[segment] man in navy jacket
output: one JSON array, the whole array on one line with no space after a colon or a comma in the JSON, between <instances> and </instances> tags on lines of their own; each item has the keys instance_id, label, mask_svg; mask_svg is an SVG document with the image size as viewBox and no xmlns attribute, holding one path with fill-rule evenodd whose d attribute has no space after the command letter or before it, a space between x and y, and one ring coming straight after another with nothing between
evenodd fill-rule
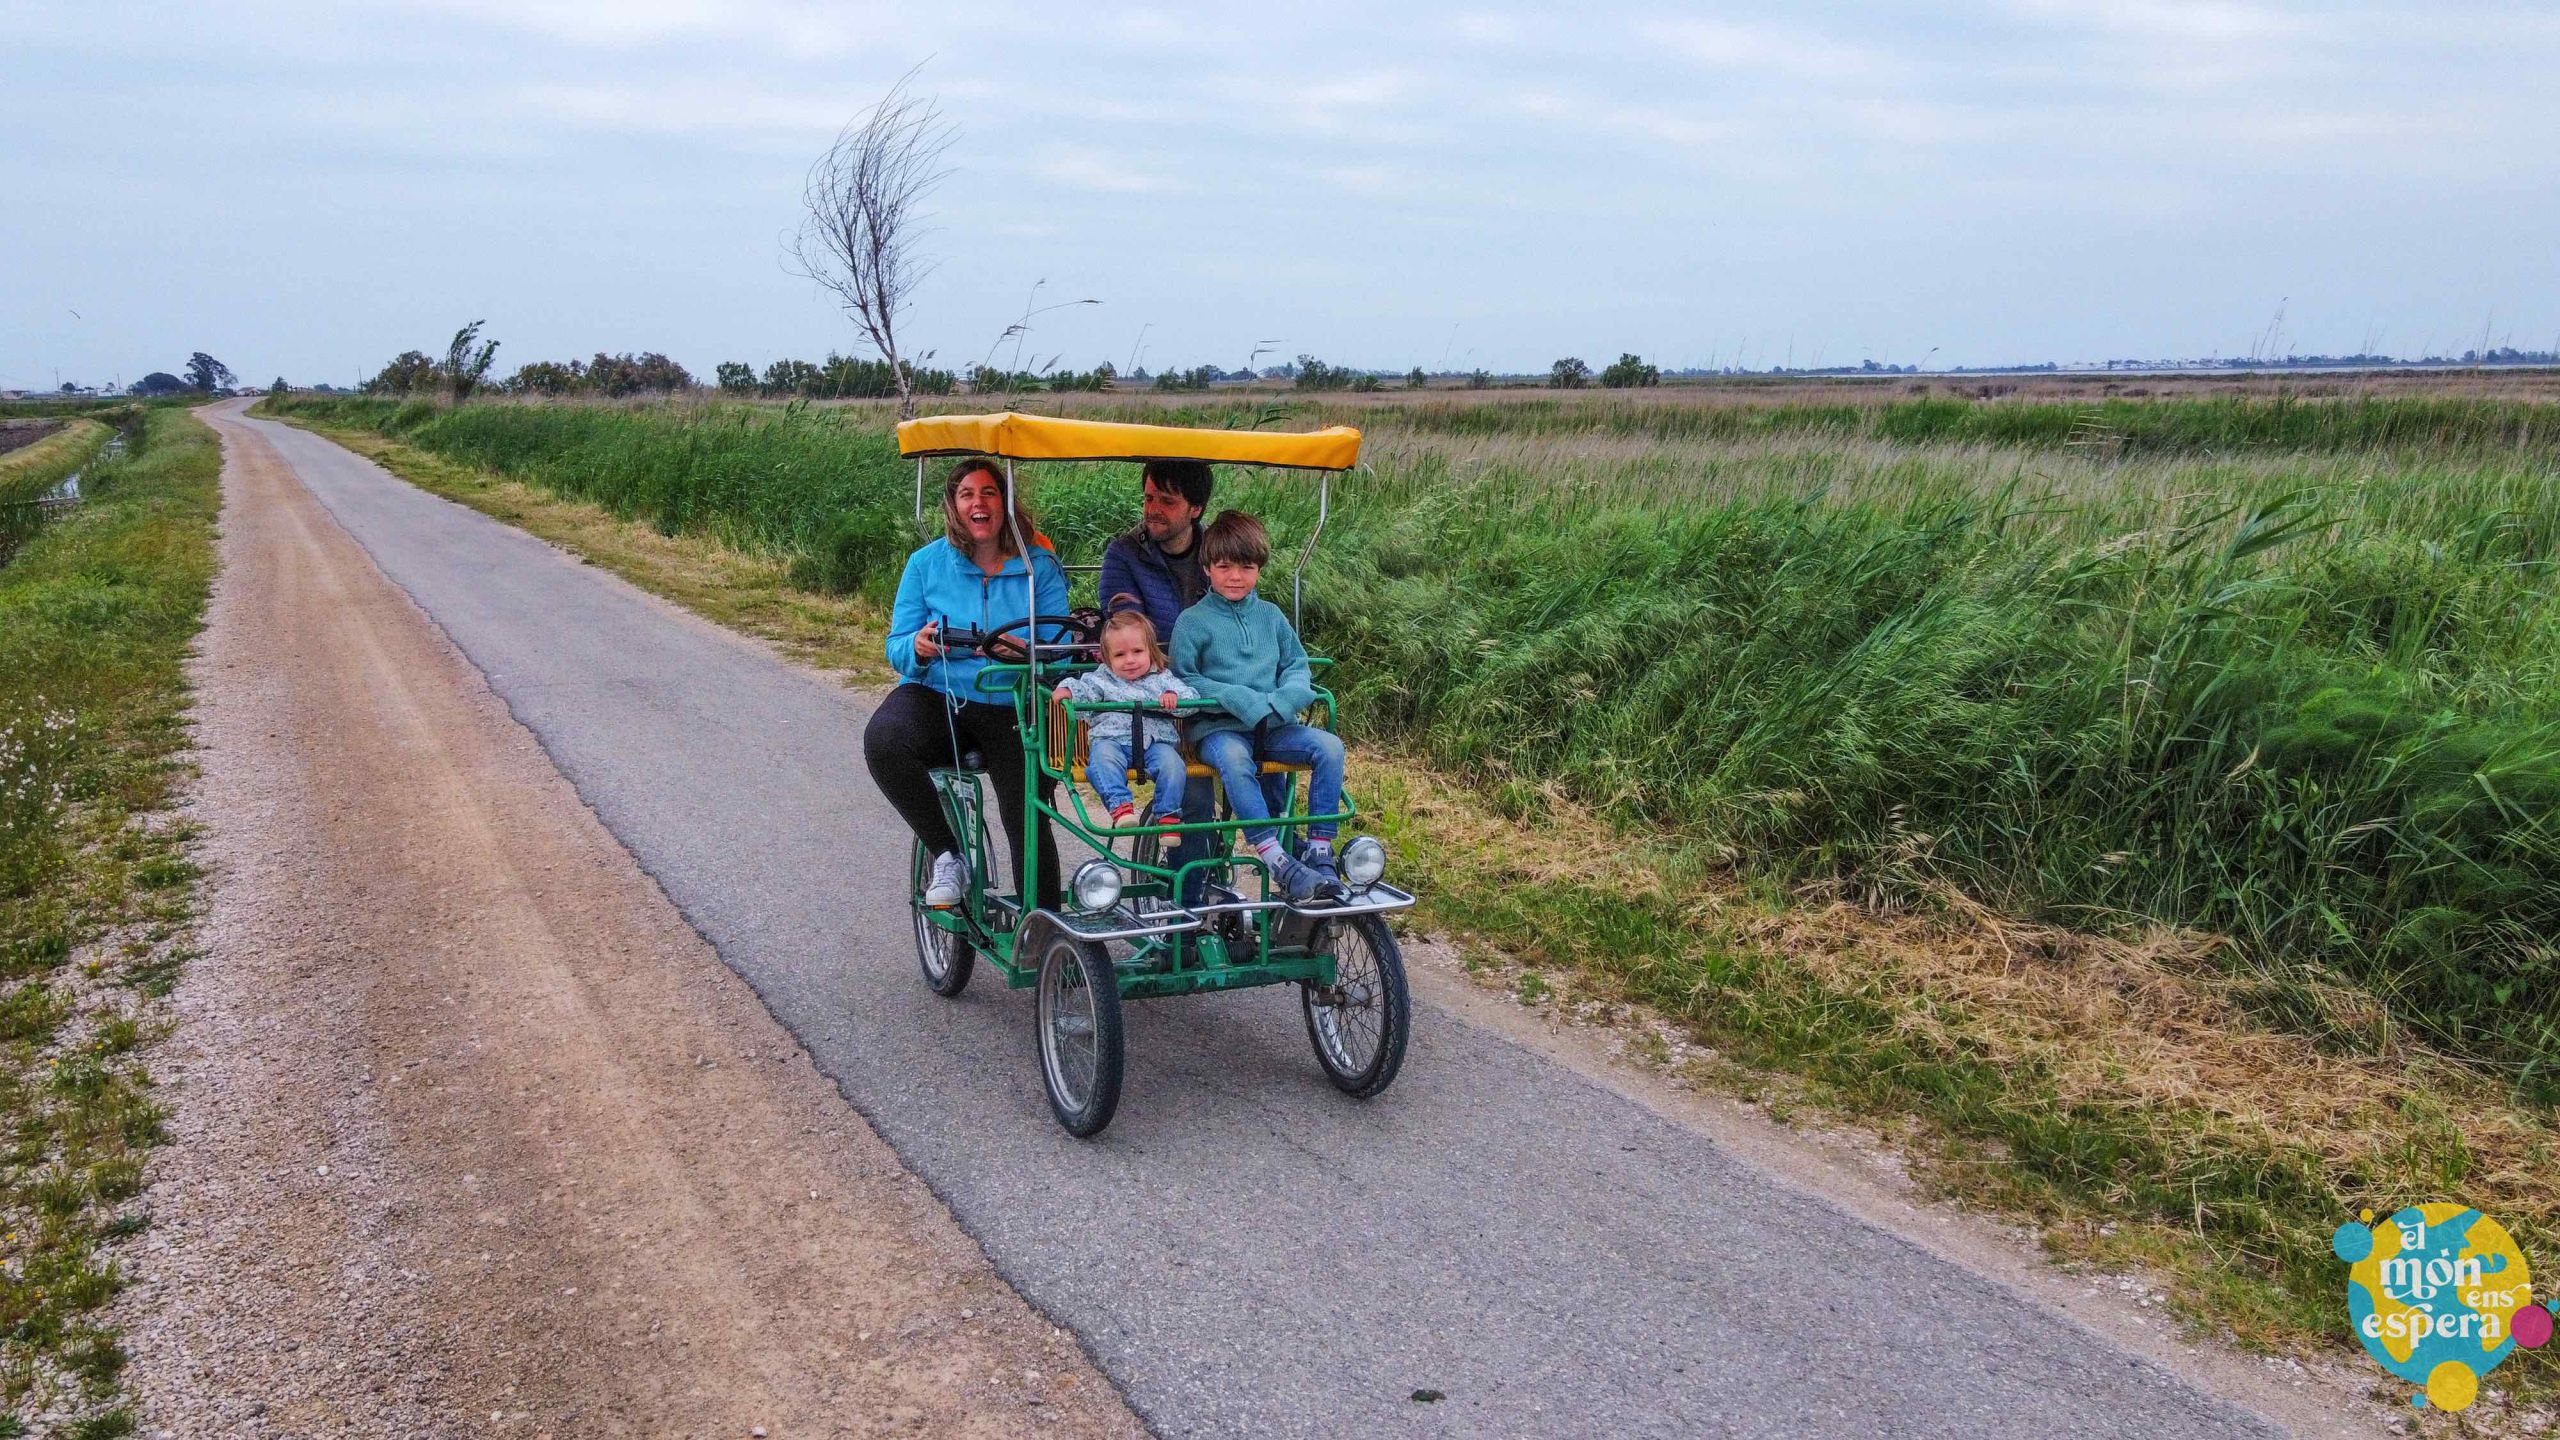
<instances>
[{"instance_id":1,"label":"man in navy jacket","mask_svg":"<svg viewBox=\"0 0 2560 1440\"><path fill-rule=\"evenodd\" d=\"M1149 462L1143 470L1141 525L1109 542L1102 558L1098 598L1105 612L1128 607L1130 596L1151 620L1161 643L1168 643L1181 612L1207 591L1199 559L1201 518L1215 483L1209 465L1200 461L1160 460Z\"/></svg>"}]
</instances>

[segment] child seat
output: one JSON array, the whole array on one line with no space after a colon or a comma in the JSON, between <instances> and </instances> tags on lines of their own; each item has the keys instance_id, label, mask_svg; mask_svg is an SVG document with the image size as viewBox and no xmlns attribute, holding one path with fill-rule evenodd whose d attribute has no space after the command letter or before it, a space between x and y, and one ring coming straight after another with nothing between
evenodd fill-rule
<instances>
[{"instance_id":1,"label":"child seat","mask_svg":"<svg viewBox=\"0 0 2560 1440\"><path fill-rule=\"evenodd\" d=\"M1048 735L1050 767L1063 771L1077 784L1087 783L1091 737L1089 731L1091 716L1072 713L1053 693L1049 699ZM1176 742L1186 763L1186 776L1193 779L1214 779L1216 772L1198 760L1185 733ZM1264 760L1259 769L1262 774L1308 773L1312 766ZM1142 751L1133 744L1129 782L1133 785L1145 780ZM1311 714L1322 707L1311 707Z\"/></svg>"}]
</instances>

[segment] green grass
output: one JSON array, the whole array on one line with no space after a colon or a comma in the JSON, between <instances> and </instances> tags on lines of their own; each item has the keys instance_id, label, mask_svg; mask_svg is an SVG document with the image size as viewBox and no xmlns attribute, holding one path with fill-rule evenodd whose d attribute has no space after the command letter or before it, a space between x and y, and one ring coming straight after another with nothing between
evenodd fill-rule
<instances>
[{"instance_id":1,"label":"green grass","mask_svg":"<svg viewBox=\"0 0 2560 1440\"><path fill-rule=\"evenodd\" d=\"M105 443L111 433L107 426L90 419L72 419L62 428L31 444L0 453L0 506L32 499L59 485L63 479L86 463Z\"/></svg>"},{"instance_id":2,"label":"green grass","mask_svg":"<svg viewBox=\"0 0 2560 1440\"><path fill-rule=\"evenodd\" d=\"M2507 1070L2531 1093L2560 1095L2560 831L2559 611L2549 591L2560 504L2532 455L2385 467L2366 459L2241 466L2188 463L2106 477L1997 454L1882 449L1863 456L1743 452L1719 474L1636 482L1625 495L1564 486L1535 463L1467 469L1426 457L1380 476L1310 595L1309 627L1340 657L1352 712L1465 771L1551 780L1630 827L1671 832L1736 866L1787 881L1838 880L1915 897L1949 884L2009 913L2101 928L2147 921L2221 932L2304 1026L2327 1025L2296 981L2342 975L2385 996L2395 1022Z\"/></svg>"},{"instance_id":3,"label":"green grass","mask_svg":"<svg viewBox=\"0 0 2560 1440\"><path fill-rule=\"evenodd\" d=\"M1944 397L1863 405L1714 405L1592 400L1442 401L1291 414L1286 424L1349 416L1371 427L1371 469L1346 483L1308 592L1310 638L1339 657L1355 726L1468 774L1550 780L1626 827L1662 833L1772 883L1834 881L1916 897L1952 885L2006 912L2099 928L2168 924L2222 933L2272 1008L2344 1045L2380 1042L2318 1001L2338 978L2382 996L2388 1023L2499 1069L2530 1096L2560 1091L2560 638L2551 571L2560 550L2560 428L2549 405L2409 396L1979 404ZM656 525L784 558L810 587L880 596L912 540L912 469L895 459L878 409L554 407L308 400L291 413L364 426ZM1044 530L1086 554L1128 520L1128 467L1052 468L1032 483ZM1313 521L1313 487L1302 478L1235 479L1222 498L1264 512L1286 549ZM1265 417L1211 405L1129 408L1130 417L1245 425Z\"/></svg>"},{"instance_id":4,"label":"green grass","mask_svg":"<svg viewBox=\"0 0 2560 1440\"><path fill-rule=\"evenodd\" d=\"M219 455L213 435L182 410L155 409L127 455L99 462L84 477L85 504L40 530L0 571L0 1106L9 1138L0 1176L0 1398L12 1411L48 1410L81 1434L120 1434L131 1427L118 1382L125 1356L101 1315L123 1278L101 1243L138 1229L142 1152L160 1139L162 1114L135 1053L152 1026L135 1004L173 974L194 900L186 830L163 815L183 767L186 648L199 626L212 572Z\"/></svg>"},{"instance_id":5,"label":"green grass","mask_svg":"<svg viewBox=\"0 0 2560 1440\"><path fill-rule=\"evenodd\" d=\"M1916 445L2062 446L2102 444L2131 453L2185 456L2251 452L2340 453L2389 448L2526 448L2560 446L2560 417L2551 406L2523 402L2413 396L2307 399L2279 395L2147 400L2108 398L2082 403L1983 403L1947 396L1868 403L1721 405L1586 400L1436 401L1399 410L1398 423L1420 433L1461 436L1609 433L1662 441L1739 440L1795 435Z\"/></svg>"}]
</instances>

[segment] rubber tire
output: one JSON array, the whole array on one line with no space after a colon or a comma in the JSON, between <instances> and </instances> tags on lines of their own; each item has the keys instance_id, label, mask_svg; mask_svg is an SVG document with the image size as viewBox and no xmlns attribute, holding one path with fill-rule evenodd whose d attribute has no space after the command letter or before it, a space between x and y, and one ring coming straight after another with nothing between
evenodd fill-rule
<instances>
[{"instance_id":1,"label":"rubber tire","mask_svg":"<svg viewBox=\"0 0 2560 1440\"><path fill-rule=\"evenodd\" d=\"M966 989L974 973L975 948L959 935L933 927L927 919L922 890L924 878L929 874L932 857L924 853L921 841L916 841L911 868L913 890L911 901L920 972L931 990L942 998L956 998ZM950 946L948 968L939 979L934 972L927 943L927 931L944 936Z\"/></svg>"},{"instance_id":2,"label":"rubber tire","mask_svg":"<svg viewBox=\"0 0 2560 1440\"><path fill-rule=\"evenodd\" d=\"M1063 1128L1079 1138L1091 1138L1111 1123L1121 1096L1125 1059L1122 1005L1115 970L1103 944L1079 940L1063 931L1053 931L1043 945L1034 1008L1035 1056L1054 1117ZM1046 1007L1053 967L1078 966L1093 1000L1096 1035L1096 1068L1092 1092L1082 1110L1072 1108L1050 1076Z\"/></svg>"},{"instance_id":3,"label":"rubber tire","mask_svg":"<svg viewBox=\"0 0 2560 1440\"><path fill-rule=\"evenodd\" d=\"M1395 1079L1404 1058L1410 1027L1410 994L1397 940L1383 917L1373 914L1352 917L1337 923L1360 932L1378 962L1380 990L1384 1008L1379 1045L1368 1066L1356 1073L1338 1070L1320 1037L1316 1016L1318 1007L1311 986L1301 986L1302 1011L1312 1049L1331 1083L1345 1094L1366 1100L1384 1091Z\"/></svg>"}]
</instances>

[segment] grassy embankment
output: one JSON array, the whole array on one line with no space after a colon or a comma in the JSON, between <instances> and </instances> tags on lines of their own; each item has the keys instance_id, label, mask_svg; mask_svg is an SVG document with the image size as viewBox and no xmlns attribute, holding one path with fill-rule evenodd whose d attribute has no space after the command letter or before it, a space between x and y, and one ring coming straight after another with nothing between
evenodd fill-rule
<instances>
[{"instance_id":1,"label":"grassy embankment","mask_svg":"<svg viewBox=\"0 0 2560 1440\"><path fill-rule=\"evenodd\" d=\"M73 419L33 443L0 453L0 503L30 499L58 484L95 454L112 433L107 425L91 419Z\"/></svg>"},{"instance_id":2,"label":"grassy embankment","mask_svg":"<svg viewBox=\"0 0 2560 1440\"><path fill-rule=\"evenodd\" d=\"M1945 1186L2047 1220L2061 1249L2170 1270L2191 1310L2261 1339L2340 1333L2328 1230L2361 1205L2459 1193L2545 1249L2560 1236L2550 1104L2560 1053L2560 898L2551 803L2560 796L2559 614L2548 579L2560 532L2560 417L2542 406L2400 397L2385 401L1705 406L1444 400L1360 409L1374 470L1347 483L1308 595L1311 637L1335 655L1355 729L1434 770L1369 767L1404 866L1433 896L1430 914L1531 964L1520 985L1659 1008L1740 1065L1728 1083L1770 1086L1903 1132ZM376 434L731 550L806 588L877 599L911 540L912 481L873 410L640 410L297 401L291 413ZM1042 474L1033 493L1046 530L1082 550L1127 521L1131 475L1103 466ZM1313 519L1312 487L1281 478L1232 486L1289 543Z\"/></svg>"},{"instance_id":3,"label":"grassy embankment","mask_svg":"<svg viewBox=\"0 0 2560 1440\"><path fill-rule=\"evenodd\" d=\"M0 452L0 564L44 522L44 511L34 503L95 457L113 433L107 425L91 419L72 419L36 441Z\"/></svg>"},{"instance_id":4,"label":"grassy embankment","mask_svg":"<svg viewBox=\"0 0 2560 1440\"><path fill-rule=\"evenodd\" d=\"M125 1355L98 1315L122 1281L104 1246L148 1223L138 1205L146 1149L158 1140L163 1118L135 1052L155 1030L143 1001L166 992L184 955L195 873L185 854L186 829L167 816L185 745L183 655L199 626L212 572L219 455L212 434L183 411L152 411L124 455L99 461L84 474L84 504L46 524L0 571L0 988L0 1103L11 1144L0 1177L0 1434L34 1425L82 1438L125 1434L133 1424L118 1384Z\"/></svg>"}]
</instances>

